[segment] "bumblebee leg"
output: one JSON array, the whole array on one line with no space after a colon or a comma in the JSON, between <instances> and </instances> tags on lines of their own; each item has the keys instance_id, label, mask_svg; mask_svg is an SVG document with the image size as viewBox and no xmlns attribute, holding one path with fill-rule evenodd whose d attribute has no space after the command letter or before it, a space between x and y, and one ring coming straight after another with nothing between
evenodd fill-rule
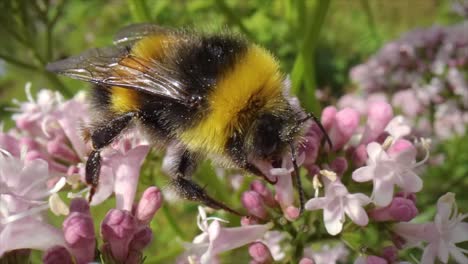
<instances>
[{"instance_id":1,"label":"bumblebee leg","mask_svg":"<svg viewBox=\"0 0 468 264\"><path fill-rule=\"evenodd\" d=\"M101 126L99 126L92 131L90 136L92 144L93 150L89 155L86 163L85 172L85 176L87 184L91 186L89 198L90 203L96 191L99 181L100 172L101 166L101 161L100 152L103 148L107 146L125 129L136 114L133 112L129 112L112 120Z\"/></svg>"},{"instance_id":2,"label":"bumblebee leg","mask_svg":"<svg viewBox=\"0 0 468 264\"><path fill-rule=\"evenodd\" d=\"M185 199L199 202L214 209L221 209L240 216L244 216L237 211L218 201L207 194L205 190L191 179L191 177L197 165L198 160L195 154L190 152L181 146L178 146L176 151L169 155L173 155L173 163L169 169L169 171L172 176L172 181L171 183L179 196Z\"/></svg>"}]
</instances>

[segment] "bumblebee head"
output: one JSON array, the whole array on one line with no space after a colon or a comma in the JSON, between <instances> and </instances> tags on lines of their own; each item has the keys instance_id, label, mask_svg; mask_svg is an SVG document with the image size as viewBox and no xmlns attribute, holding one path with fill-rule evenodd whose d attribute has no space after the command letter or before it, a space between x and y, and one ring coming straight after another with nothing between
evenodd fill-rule
<instances>
[{"instance_id":1,"label":"bumblebee head","mask_svg":"<svg viewBox=\"0 0 468 264\"><path fill-rule=\"evenodd\" d=\"M264 113L259 116L254 124L252 125L250 134L252 137L250 142L252 142L251 148L252 148L251 152L256 159L271 160L277 160L281 158L288 149L291 142L293 142L301 135L301 128L298 124L298 120L294 113L290 111L281 114L281 115L270 113Z\"/></svg>"}]
</instances>

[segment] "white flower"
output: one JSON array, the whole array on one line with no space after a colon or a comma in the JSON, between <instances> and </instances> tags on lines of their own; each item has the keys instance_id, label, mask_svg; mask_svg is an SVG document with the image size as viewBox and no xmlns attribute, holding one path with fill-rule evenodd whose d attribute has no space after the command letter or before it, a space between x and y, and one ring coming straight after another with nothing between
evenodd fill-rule
<instances>
[{"instance_id":1,"label":"white flower","mask_svg":"<svg viewBox=\"0 0 468 264\"><path fill-rule=\"evenodd\" d=\"M213 217L207 217L206 213L202 207L199 207L199 215L197 218L197 222L198 226L203 233L194 238L193 243L184 245L188 249L183 256L191 261L198 261L202 264L209 264L213 263L216 256L223 252L227 251L249 244L262 238L268 230L272 227L271 223L263 225L251 225L228 228L222 227L220 223L225 221L219 218ZM211 219L212 223L208 223Z\"/></svg>"},{"instance_id":2,"label":"white flower","mask_svg":"<svg viewBox=\"0 0 468 264\"><path fill-rule=\"evenodd\" d=\"M305 205L305 210L312 210L323 209L324 221L327 232L332 235L335 235L341 232L345 221L345 214L355 223L361 226L364 226L368 224L368 217L363 207L369 203L370 201L369 197L361 193L350 194L345 186L338 180L326 184L325 193L325 197L314 198L310 199Z\"/></svg>"},{"instance_id":3,"label":"white flower","mask_svg":"<svg viewBox=\"0 0 468 264\"><path fill-rule=\"evenodd\" d=\"M422 188L422 181L418 175L412 170L419 165L415 162L416 152L414 147L406 148L408 149L390 155L383 149L381 145L375 142L371 142L367 147L367 152L369 157L367 161L367 166L362 167L353 172L352 176L353 180L360 182L373 181L373 189L372 198L375 204L381 207L389 205L392 200L395 185L399 186L404 192L419 192Z\"/></svg>"},{"instance_id":4,"label":"white flower","mask_svg":"<svg viewBox=\"0 0 468 264\"><path fill-rule=\"evenodd\" d=\"M421 263L426 264L434 263L436 257L444 263L448 263L450 255L457 263L464 264L468 264L468 250L459 247L455 244L468 241L468 222L463 221L468 218L468 214L458 214L457 207L455 201L455 194L451 193L447 193L438 200L437 207L437 213L433 222L420 224L414 223L399 223L394 226L394 231L407 240L409 246L414 246L422 242L428 242L425 248L422 256Z\"/></svg>"}]
</instances>

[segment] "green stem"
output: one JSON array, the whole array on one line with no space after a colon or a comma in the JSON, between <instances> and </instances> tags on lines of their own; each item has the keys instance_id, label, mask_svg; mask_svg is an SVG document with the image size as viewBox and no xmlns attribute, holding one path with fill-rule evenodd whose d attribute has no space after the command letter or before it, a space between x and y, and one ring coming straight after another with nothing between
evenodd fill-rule
<instances>
[{"instance_id":1,"label":"green stem","mask_svg":"<svg viewBox=\"0 0 468 264\"><path fill-rule=\"evenodd\" d=\"M316 81L315 75L314 54L320 32L330 5L330 0L321 0L316 3L316 6L312 14L308 16L309 18L305 27L305 36L299 53L294 64L291 77L293 86L293 91L303 99L302 103L305 109L312 112L318 112L320 107L315 97ZM302 81L304 84L304 89L301 89Z\"/></svg>"},{"instance_id":2,"label":"green stem","mask_svg":"<svg viewBox=\"0 0 468 264\"><path fill-rule=\"evenodd\" d=\"M377 47L380 47L381 43L381 39L378 33L375 21L372 10L370 4L368 0L361 0L361 4L363 8L365 13L366 13L369 27L374 37L374 38L377 42Z\"/></svg>"},{"instance_id":3,"label":"green stem","mask_svg":"<svg viewBox=\"0 0 468 264\"><path fill-rule=\"evenodd\" d=\"M133 19L136 22L145 22L150 21L152 20L148 6L145 0L128 0L127 2L129 6Z\"/></svg>"},{"instance_id":4,"label":"green stem","mask_svg":"<svg viewBox=\"0 0 468 264\"><path fill-rule=\"evenodd\" d=\"M179 226L178 227L177 221L173 216L170 211L169 207L165 204L162 207L164 215L165 216L168 223L171 228L177 235L183 239L186 239L186 235L185 234Z\"/></svg>"},{"instance_id":5,"label":"green stem","mask_svg":"<svg viewBox=\"0 0 468 264\"><path fill-rule=\"evenodd\" d=\"M242 22L241 20L231 8L222 0L215 0L216 5L222 13L224 13L225 17L226 17L230 24L236 25L249 39L255 39L254 36L247 28Z\"/></svg>"}]
</instances>

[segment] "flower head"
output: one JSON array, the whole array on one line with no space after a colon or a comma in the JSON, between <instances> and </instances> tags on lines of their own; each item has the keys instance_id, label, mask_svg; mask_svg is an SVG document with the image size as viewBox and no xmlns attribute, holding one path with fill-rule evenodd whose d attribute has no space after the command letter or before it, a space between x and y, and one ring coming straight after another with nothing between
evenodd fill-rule
<instances>
[{"instance_id":1,"label":"flower head","mask_svg":"<svg viewBox=\"0 0 468 264\"><path fill-rule=\"evenodd\" d=\"M420 224L414 223L399 223L394 226L394 231L408 241L407 245L410 246L424 242L428 243L424 250L421 263L434 263L436 258L446 264L449 260L449 255L458 263L468 263L467 251L455 245L464 241L468 241L468 223L463 221L468 218L468 214L458 214L457 207L455 201L455 195L452 193L448 193L439 198L437 205L437 212L433 222Z\"/></svg>"},{"instance_id":2,"label":"flower head","mask_svg":"<svg viewBox=\"0 0 468 264\"><path fill-rule=\"evenodd\" d=\"M362 167L353 172L352 179L358 182L373 181L373 190L372 197L375 204L379 206L388 206L392 200L395 185L400 187L404 192L419 192L422 188L422 181L417 174L413 171L416 166L415 163L416 152L415 147L407 148L403 151L394 151L392 156L386 152L381 145L375 142L371 142L367 147L367 152L369 157L367 161L367 166ZM391 148L388 152L392 152ZM395 146L399 146L397 143Z\"/></svg>"},{"instance_id":3,"label":"flower head","mask_svg":"<svg viewBox=\"0 0 468 264\"><path fill-rule=\"evenodd\" d=\"M337 179L333 182L328 183L325 188L325 197L314 198L310 199L305 205L306 210L314 210L323 209L323 217L326 229L330 235L336 235L342 231L343 224L345 221L345 213L354 222L359 225L364 226L368 224L368 217L363 207L369 203L370 199L362 193L350 194L345 186Z\"/></svg>"}]
</instances>

